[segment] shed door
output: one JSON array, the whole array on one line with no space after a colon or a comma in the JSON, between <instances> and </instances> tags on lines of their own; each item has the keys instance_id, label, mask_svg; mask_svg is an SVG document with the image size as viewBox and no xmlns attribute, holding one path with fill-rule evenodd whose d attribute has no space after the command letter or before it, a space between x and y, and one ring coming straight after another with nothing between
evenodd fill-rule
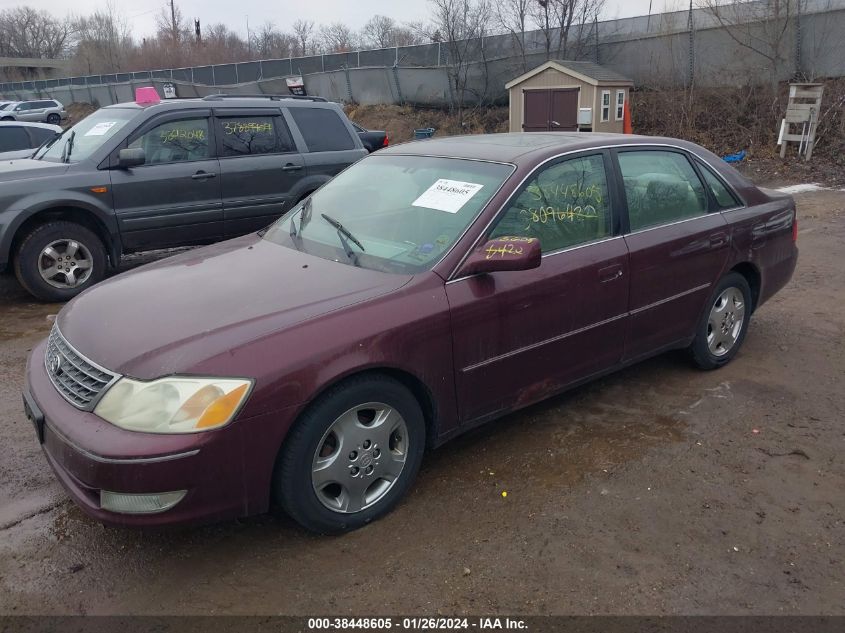
<instances>
[{"instance_id":1,"label":"shed door","mask_svg":"<svg viewBox=\"0 0 845 633\"><path fill-rule=\"evenodd\" d=\"M524 90L524 119L523 130L527 132L536 131L577 131L577 122L579 95L579 90L574 89Z\"/></svg>"}]
</instances>

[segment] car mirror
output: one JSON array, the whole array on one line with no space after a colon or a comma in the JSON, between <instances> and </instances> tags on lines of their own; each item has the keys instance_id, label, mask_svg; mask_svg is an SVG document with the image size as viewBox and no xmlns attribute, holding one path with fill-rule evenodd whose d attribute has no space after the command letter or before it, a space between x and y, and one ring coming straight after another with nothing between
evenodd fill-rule
<instances>
[{"instance_id":1,"label":"car mirror","mask_svg":"<svg viewBox=\"0 0 845 633\"><path fill-rule=\"evenodd\" d=\"M118 160L117 167L121 169L126 169L137 166L143 165L146 161L145 152L143 148L132 148L128 149L121 149L118 154Z\"/></svg>"},{"instance_id":2,"label":"car mirror","mask_svg":"<svg viewBox=\"0 0 845 633\"><path fill-rule=\"evenodd\" d=\"M515 271L532 269L541 266L541 249L539 240L535 238L515 236L504 236L489 240L484 245L472 252L461 268L458 276L464 276L502 271Z\"/></svg>"}]
</instances>

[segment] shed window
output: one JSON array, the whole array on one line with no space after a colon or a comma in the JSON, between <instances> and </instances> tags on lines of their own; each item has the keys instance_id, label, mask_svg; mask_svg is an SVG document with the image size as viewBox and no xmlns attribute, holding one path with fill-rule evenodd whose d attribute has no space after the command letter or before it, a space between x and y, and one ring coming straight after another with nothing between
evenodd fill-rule
<instances>
[{"instance_id":1,"label":"shed window","mask_svg":"<svg viewBox=\"0 0 845 633\"><path fill-rule=\"evenodd\" d=\"M606 90L602 92L601 122L605 122L609 121L610 117L610 91Z\"/></svg>"},{"instance_id":2,"label":"shed window","mask_svg":"<svg viewBox=\"0 0 845 633\"><path fill-rule=\"evenodd\" d=\"M617 122L624 119L624 115L625 90L617 90L616 95L616 111L615 116Z\"/></svg>"}]
</instances>

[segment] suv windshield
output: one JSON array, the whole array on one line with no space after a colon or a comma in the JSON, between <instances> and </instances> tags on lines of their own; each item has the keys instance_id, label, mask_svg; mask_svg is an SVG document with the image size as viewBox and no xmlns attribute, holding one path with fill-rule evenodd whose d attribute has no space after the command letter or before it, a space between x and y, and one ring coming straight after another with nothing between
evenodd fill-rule
<instances>
[{"instance_id":1,"label":"suv windshield","mask_svg":"<svg viewBox=\"0 0 845 633\"><path fill-rule=\"evenodd\" d=\"M325 258L386 272L413 273L429 269L450 249L514 170L511 165L452 158L390 155L368 157L346 170L290 211L267 230L265 239Z\"/></svg>"},{"instance_id":2,"label":"suv windshield","mask_svg":"<svg viewBox=\"0 0 845 633\"><path fill-rule=\"evenodd\" d=\"M47 161L75 163L86 159L112 137L129 121L139 113L138 109L120 108L104 108L93 113L72 127L40 149L34 158Z\"/></svg>"}]
</instances>

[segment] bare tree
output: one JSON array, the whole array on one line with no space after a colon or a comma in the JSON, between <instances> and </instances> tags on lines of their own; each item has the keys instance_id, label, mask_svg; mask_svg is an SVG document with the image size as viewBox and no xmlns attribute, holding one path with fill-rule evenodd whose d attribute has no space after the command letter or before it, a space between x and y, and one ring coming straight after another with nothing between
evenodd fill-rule
<instances>
[{"instance_id":1,"label":"bare tree","mask_svg":"<svg viewBox=\"0 0 845 633\"><path fill-rule=\"evenodd\" d=\"M483 38L492 20L492 8L488 0L429 0L432 11L432 21L428 28L428 37L433 41L442 41L446 46L448 53L448 63L447 68L450 84L450 101L452 110L458 115L459 123L463 124L464 110L469 91L470 70L473 62L482 62L480 67L484 77L484 87L475 95L477 104L485 97L487 76L483 50Z\"/></svg>"},{"instance_id":2,"label":"bare tree","mask_svg":"<svg viewBox=\"0 0 845 633\"><path fill-rule=\"evenodd\" d=\"M70 21L55 18L45 11L38 11L29 7L23 6L0 12L0 56L36 58L61 58L66 56L72 30Z\"/></svg>"},{"instance_id":3,"label":"bare tree","mask_svg":"<svg viewBox=\"0 0 845 633\"><path fill-rule=\"evenodd\" d=\"M397 28L397 24L392 18L381 15L374 15L363 27L361 33L362 45L374 48L386 48L395 46L395 32Z\"/></svg>"},{"instance_id":4,"label":"bare tree","mask_svg":"<svg viewBox=\"0 0 845 633\"><path fill-rule=\"evenodd\" d=\"M537 0L500 0L496 5L496 22L497 26L511 35L513 43L521 58L521 64L523 72L527 70L526 51L525 44L526 26L530 9Z\"/></svg>"},{"instance_id":5,"label":"bare tree","mask_svg":"<svg viewBox=\"0 0 845 633\"><path fill-rule=\"evenodd\" d=\"M253 50L259 59L291 57L296 46L295 36L279 31L272 22L267 21L253 34L252 39Z\"/></svg>"},{"instance_id":6,"label":"bare tree","mask_svg":"<svg viewBox=\"0 0 845 633\"><path fill-rule=\"evenodd\" d=\"M791 39L789 31L790 23L799 11L801 0L763 0L725 5L718 0L698 0L698 6L714 17L734 42L742 48L759 56L763 61L769 76L769 84L772 94L776 94L779 80L789 62L791 46Z\"/></svg>"},{"instance_id":7,"label":"bare tree","mask_svg":"<svg viewBox=\"0 0 845 633\"><path fill-rule=\"evenodd\" d=\"M536 0L530 11L532 22L540 30L544 40L545 51L547 59L556 58L576 58L582 56L588 40L590 30L589 26L595 21L604 8L605 0Z\"/></svg>"},{"instance_id":8,"label":"bare tree","mask_svg":"<svg viewBox=\"0 0 845 633\"><path fill-rule=\"evenodd\" d=\"M92 15L76 19L73 24L76 44L73 55L75 64L83 73L112 73L124 70L134 47L127 21L113 0L109 0L102 10L95 11Z\"/></svg>"},{"instance_id":9,"label":"bare tree","mask_svg":"<svg viewBox=\"0 0 845 633\"><path fill-rule=\"evenodd\" d=\"M296 54L300 56L304 56L308 54L312 36L314 29L314 22L309 20L297 20L292 25L293 33L297 43L298 49ZM313 44L311 44L311 48L313 48Z\"/></svg>"},{"instance_id":10,"label":"bare tree","mask_svg":"<svg viewBox=\"0 0 845 633\"><path fill-rule=\"evenodd\" d=\"M343 23L337 22L320 27L319 36L322 51L331 53L348 52L352 50L356 44L356 36L350 27Z\"/></svg>"}]
</instances>

